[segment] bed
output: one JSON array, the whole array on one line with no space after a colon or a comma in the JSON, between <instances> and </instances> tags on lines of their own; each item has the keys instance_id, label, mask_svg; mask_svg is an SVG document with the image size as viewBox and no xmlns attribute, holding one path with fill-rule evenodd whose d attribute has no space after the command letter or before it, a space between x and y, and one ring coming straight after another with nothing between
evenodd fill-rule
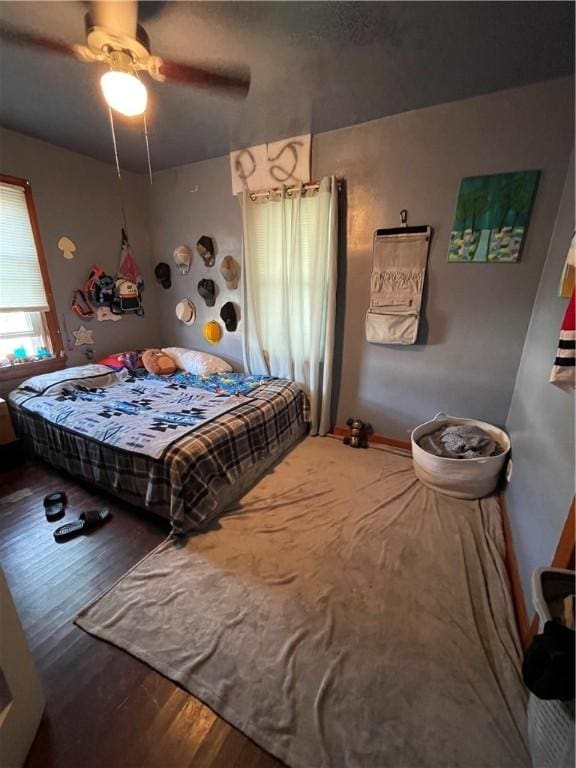
<instances>
[{"instance_id":1,"label":"bed","mask_svg":"<svg viewBox=\"0 0 576 768\"><path fill-rule=\"evenodd\" d=\"M27 441L37 455L58 468L107 490L123 499L169 519L175 535L200 530L240 497L307 432L308 401L298 384L286 380L232 373L197 376L180 372L169 376L156 376L141 370L114 371L106 366L91 364L30 378L9 394L9 403L17 433Z\"/></svg>"}]
</instances>

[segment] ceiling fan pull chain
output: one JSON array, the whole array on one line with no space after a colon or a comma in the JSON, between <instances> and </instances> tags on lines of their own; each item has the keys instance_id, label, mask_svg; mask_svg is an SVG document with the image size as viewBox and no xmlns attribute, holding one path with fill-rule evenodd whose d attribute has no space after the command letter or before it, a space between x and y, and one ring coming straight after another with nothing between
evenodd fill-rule
<instances>
[{"instance_id":1,"label":"ceiling fan pull chain","mask_svg":"<svg viewBox=\"0 0 576 768\"><path fill-rule=\"evenodd\" d=\"M151 161L150 154L149 139L147 125L146 117L146 113L144 111L143 116L144 132L146 145L147 157L148 168L150 184L152 185L153 182L152 177Z\"/></svg>"},{"instance_id":2,"label":"ceiling fan pull chain","mask_svg":"<svg viewBox=\"0 0 576 768\"><path fill-rule=\"evenodd\" d=\"M124 229L127 231L126 215L125 212L123 194L121 169L120 169L114 125L113 115L110 106L108 106L108 110L110 123L113 142L114 155L115 159L119 190L122 217Z\"/></svg>"},{"instance_id":3,"label":"ceiling fan pull chain","mask_svg":"<svg viewBox=\"0 0 576 768\"><path fill-rule=\"evenodd\" d=\"M111 108L108 105L108 110L110 123L113 142L114 155L115 159L117 174L119 180L121 180L121 174L118 155L116 139L114 125L113 117Z\"/></svg>"}]
</instances>

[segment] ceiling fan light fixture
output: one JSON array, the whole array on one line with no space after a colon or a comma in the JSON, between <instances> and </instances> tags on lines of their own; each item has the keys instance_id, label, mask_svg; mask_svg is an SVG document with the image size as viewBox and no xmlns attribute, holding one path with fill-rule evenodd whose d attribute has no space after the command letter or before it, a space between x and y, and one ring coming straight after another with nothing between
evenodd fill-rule
<instances>
[{"instance_id":1,"label":"ceiling fan light fixture","mask_svg":"<svg viewBox=\"0 0 576 768\"><path fill-rule=\"evenodd\" d=\"M116 111L128 117L140 115L145 112L147 104L147 91L145 86L134 74L118 69L112 69L101 76L101 86L104 97L109 106Z\"/></svg>"}]
</instances>

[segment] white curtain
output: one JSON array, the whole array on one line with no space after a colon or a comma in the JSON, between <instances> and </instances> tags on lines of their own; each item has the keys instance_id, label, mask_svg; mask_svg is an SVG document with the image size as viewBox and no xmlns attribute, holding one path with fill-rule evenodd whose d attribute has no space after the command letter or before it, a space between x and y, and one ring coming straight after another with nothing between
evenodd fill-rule
<instances>
[{"instance_id":1,"label":"white curtain","mask_svg":"<svg viewBox=\"0 0 576 768\"><path fill-rule=\"evenodd\" d=\"M291 379L302 385L311 402L311 434L325 435L331 427L330 421L337 271L337 183L333 176L321 180L318 191L308 191L301 187L293 191L287 189L252 199L249 192L244 192L242 200L244 240L243 297L244 343L244 361L247 371Z\"/></svg>"}]
</instances>

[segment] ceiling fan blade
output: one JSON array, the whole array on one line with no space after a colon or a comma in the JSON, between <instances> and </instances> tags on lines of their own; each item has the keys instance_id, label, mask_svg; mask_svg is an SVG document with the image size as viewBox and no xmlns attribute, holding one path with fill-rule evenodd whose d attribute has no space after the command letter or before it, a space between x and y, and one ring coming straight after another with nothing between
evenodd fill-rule
<instances>
[{"instance_id":1,"label":"ceiling fan blade","mask_svg":"<svg viewBox=\"0 0 576 768\"><path fill-rule=\"evenodd\" d=\"M138 0L138 22L141 24L145 24L150 21L163 14L166 9L167 4L167 0Z\"/></svg>"},{"instance_id":2,"label":"ceiling fan blade","mask_svg":"<svg viewBox=\"0 0 576 768\"><path fill-rule=\"evenodd\" d=\"M225 70L214 70L173 61L162 59L157 69L160 76L168 81L206 89L217 90L228 95L240 98L245 98L250 88L250 71L246 68L237 68Z\"/></svg>"},{"instance_id":3,"label":"ceiling fan blade","mask_svg":"<svg viewBox=\"0 0 576 768\"><path fill-rule=\"evenodd\" d=\"M100 27L117 36L124 36L132 38L136 38L136 33L138 13L138 6L136 0L94 0L90 4L90 16L92 21L95 26Z\"/></svg>"},{"instance_id":4,"label":"ceiling fan blade","mask_svg":"<svg viewBox=\"0 0 576 768\"><path fill-rule=\"evenodd\" d=\"M2 24L0 24L0 39L10 43L14 43L18 45L27 46L50 52L77 58L76 46L57 39L42 36Z\"/></svg>"}]
</instances>

